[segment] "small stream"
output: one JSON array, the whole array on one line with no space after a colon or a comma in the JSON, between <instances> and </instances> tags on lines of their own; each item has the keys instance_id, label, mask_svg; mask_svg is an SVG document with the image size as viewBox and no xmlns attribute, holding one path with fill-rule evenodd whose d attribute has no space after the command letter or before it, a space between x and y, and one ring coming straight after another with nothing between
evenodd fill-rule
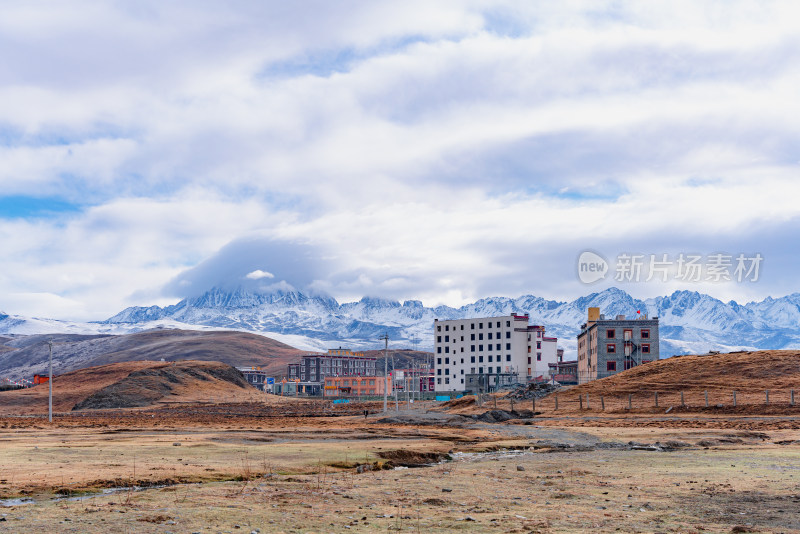
<instances>
[{"instance_id":1,"label":"small stream","mask_svg":"<svg viewBox=\"0 0 800 534\"><path fill-rule=\"evenodd\" d=\"M84 493L74 496L65 496L55 497L47 500L53 502L79 502L97 497L110 495L123 492L137 492L152 489L158 489L168 487L165 485L155 485L153 486L142 486L107 488L100 491ZM0 499L0 507L12 507L33 504L44 501L45 499L36 500L29 497L22 497L24 498Z\"/></svg>"}]
</instances>

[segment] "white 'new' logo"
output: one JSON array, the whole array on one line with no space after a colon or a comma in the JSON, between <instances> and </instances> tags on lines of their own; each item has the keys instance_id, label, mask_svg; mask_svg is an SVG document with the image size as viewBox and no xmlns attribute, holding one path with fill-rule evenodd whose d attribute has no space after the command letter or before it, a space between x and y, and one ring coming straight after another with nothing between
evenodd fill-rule
<instances>
[{"instance_id":1,"label":"white 'new' logo","mask_svg":"<svg viewBox=\"0 0 800 534\"><path fill-rule=\"evenodd\" d=\"M590 251L584 251L579 256L577 265L578 271L578 276L581 282L588 284L595 282L604 278L608 272L608 263L602 256Z\"/></svg>"}]
</instances>

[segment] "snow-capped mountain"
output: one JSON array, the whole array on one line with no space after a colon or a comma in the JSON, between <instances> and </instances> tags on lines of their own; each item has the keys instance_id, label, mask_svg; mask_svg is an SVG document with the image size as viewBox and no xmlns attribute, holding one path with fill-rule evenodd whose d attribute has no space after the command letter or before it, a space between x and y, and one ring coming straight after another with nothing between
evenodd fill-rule
<instances>
[{"instance_id":1,"label":"snow-capped mountain","mask_svg":"<svg viewBox=\"0 0 800 534\"><path fill-rule=\"evenodd\" d=\"M434 319L449 319L529 313L532 323L546 325L548 334L557 336L568 357L574 356L578 329L586 319L586 308L596 306L608 317L619 315L635 316L637 311L660 318L661 356L715 350L800 348L800 293L741 305L732 301L727 303L698 292L679 291L667 296L638 300L620 289L612 288L567 302L561 302L530 295L515 298L489 297L458 308L445 306L425 307L420 301L409 300L402 302L366 296L359 301L340 304L330 296L313 292L302 292L283 283L266 292L252 292L240 288L232 291L215 288L197 297L189 298L171 306L131 307L103 322L86 324L28 319L0 314L0 333L80 332L105 333L123 333L158 327L165 328L232 329L260 333L301 348L348 346L356 348L375 348L380 346L379 338L387 332L395 346L408 346L418 340L420 348L432 347L431 327Z\"/></svg>"}]
</instances>

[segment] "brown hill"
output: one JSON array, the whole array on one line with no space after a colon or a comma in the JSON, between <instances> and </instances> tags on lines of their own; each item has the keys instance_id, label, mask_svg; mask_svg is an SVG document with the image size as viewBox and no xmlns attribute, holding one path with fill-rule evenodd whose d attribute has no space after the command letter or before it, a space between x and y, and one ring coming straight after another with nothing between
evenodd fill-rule
<instances>
[{"instance_id":1,"label":"brown hill","mask_svg":"<svg viewBox=\"0 0 800 534\"><path fill-rule=\"evenodd\" d=\"M188 360L218 361L234 366L257 366L278 377L285 376L287 364L298 360L303 351L267 337L250 333L231 331L194 331L163 329L116 336L107 335L93 336L51 335L23 336L7 342L7 346L17 349L4 353L0 350L0 376L16 379L23 378L31 379L34 373L46 372L48 357L48 340L53 339L54 373L59 374L83 368L119 362L143 360L166 361Z\"/></svg>"},{"instance_id":2,"label":"brown hill","mask_svg":"<svg viewBox=\"0 0 800 534\"><path fill-rule=\"evenodd\" d=\"M53 410L57 412L86 409L139 407L160 403L208 401L212 399L217 402L263 400L263 394L248 385L241 374L231 366L218 362L195 361L161 362L138 361L118 363L77 370L55 377L53 381ZM21 414L46 413L48 408L48 385L44 384L29 389L0 392L0 404L3 414Z\"/></svg>"},{"instance_id":3,"label":"brown hill","mask_svg":"<svg viewBox=\"0 0 800 534\"><path fill-rule=\"evenodd\" d=\"M108 353L96 360L96 364L109 363L142 359L163 359L173 361L185 359L222 362L234 366L258 366L272 374L283 376L288 363L299 361L299 356L306 352L267 337L243 332L225 331L198 332L194 331L159 330L128 335L128 346L118 351Z\"/></svg>"},{"instance_id":4,"label":"brown hill","mask_svg":"<svg viewBox=\"0 0 800 534\"><path fill-rule=\"evenodd\" d=\"M427 363L432 365L433 361L433 353L408 349L389 349L389 360L388 367L391 371L392 365L393 358L396 369L403 369L415 367ZM382 373L384 364L383 365L384 354L384 350L368 350L364 352L366 356L377 358L377 367L380 373Z\"/></svg>"},{"instance_id":5,"label":"brown hill","mask_svg":"<svg viewBox=\"0 0 800 534\"><path fill-rule=\"evenodd\" d=\"M643 389L655 391L724 390L755 390L800 388L800 352L792 350L770 350L772 351L738 352L724 354L676 356L646 364L603 379L598 380L573 388L572 392L619 394L633 393Z\"/></svg>"},{"instance_id":6,"label":"brown hill","mask_svg":"<svg viewBox=\"0 0 800 534\"><path fill-rule=\"evenodd\" d=\"M580 406L577 395L588 396L592 407L597 409L599 400L602 395L607 408L626 408L629 394L632 399L632 406L655 408L655 393L659 395L659 406L666 407L680 404L681 392L686 405L704 407L706 392L708 392L709 406L720 404L727 406L732 404L734 390L737 396L737 405L763 405L766 401L766 390L770 391L770 404L789 404L792 389L796 390L796 401L800 405L800 350L766 350L761 351L706 355L694 355L678 356L645 364L609 377L597 380L558 392L560 409L571 409ZM551 394L544 406L550 406L555 395Z\"/></svg>"}]
</instances>

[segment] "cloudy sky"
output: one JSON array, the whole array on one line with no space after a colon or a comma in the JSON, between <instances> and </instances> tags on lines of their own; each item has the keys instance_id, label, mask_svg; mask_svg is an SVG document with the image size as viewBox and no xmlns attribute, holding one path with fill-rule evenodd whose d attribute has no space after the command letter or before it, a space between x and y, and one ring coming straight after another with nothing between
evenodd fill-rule
<instances>
[{"instance_id":1,"label":"cloudy sky","mask_svg":"<svg viewBox=\"0 0 800 534\"><path fill-rule=\"evenodd\" d=\"M444 1L155 2L43 2L3 1L0 39L0 310L18 314L81 320L103 319L130 305L165 304L220 284L289 282L348 300L367 295L458 305L484 296L533 294L566 300L614 284L642 298L687 288L742 301L799 292L800 179L800 8L796 2ZM576 261L587 248L614 262L619 253L763 255L758 282L660 281L618 283L612 277L588 287L577 280Z\"/></svg>"}]
</instances>

